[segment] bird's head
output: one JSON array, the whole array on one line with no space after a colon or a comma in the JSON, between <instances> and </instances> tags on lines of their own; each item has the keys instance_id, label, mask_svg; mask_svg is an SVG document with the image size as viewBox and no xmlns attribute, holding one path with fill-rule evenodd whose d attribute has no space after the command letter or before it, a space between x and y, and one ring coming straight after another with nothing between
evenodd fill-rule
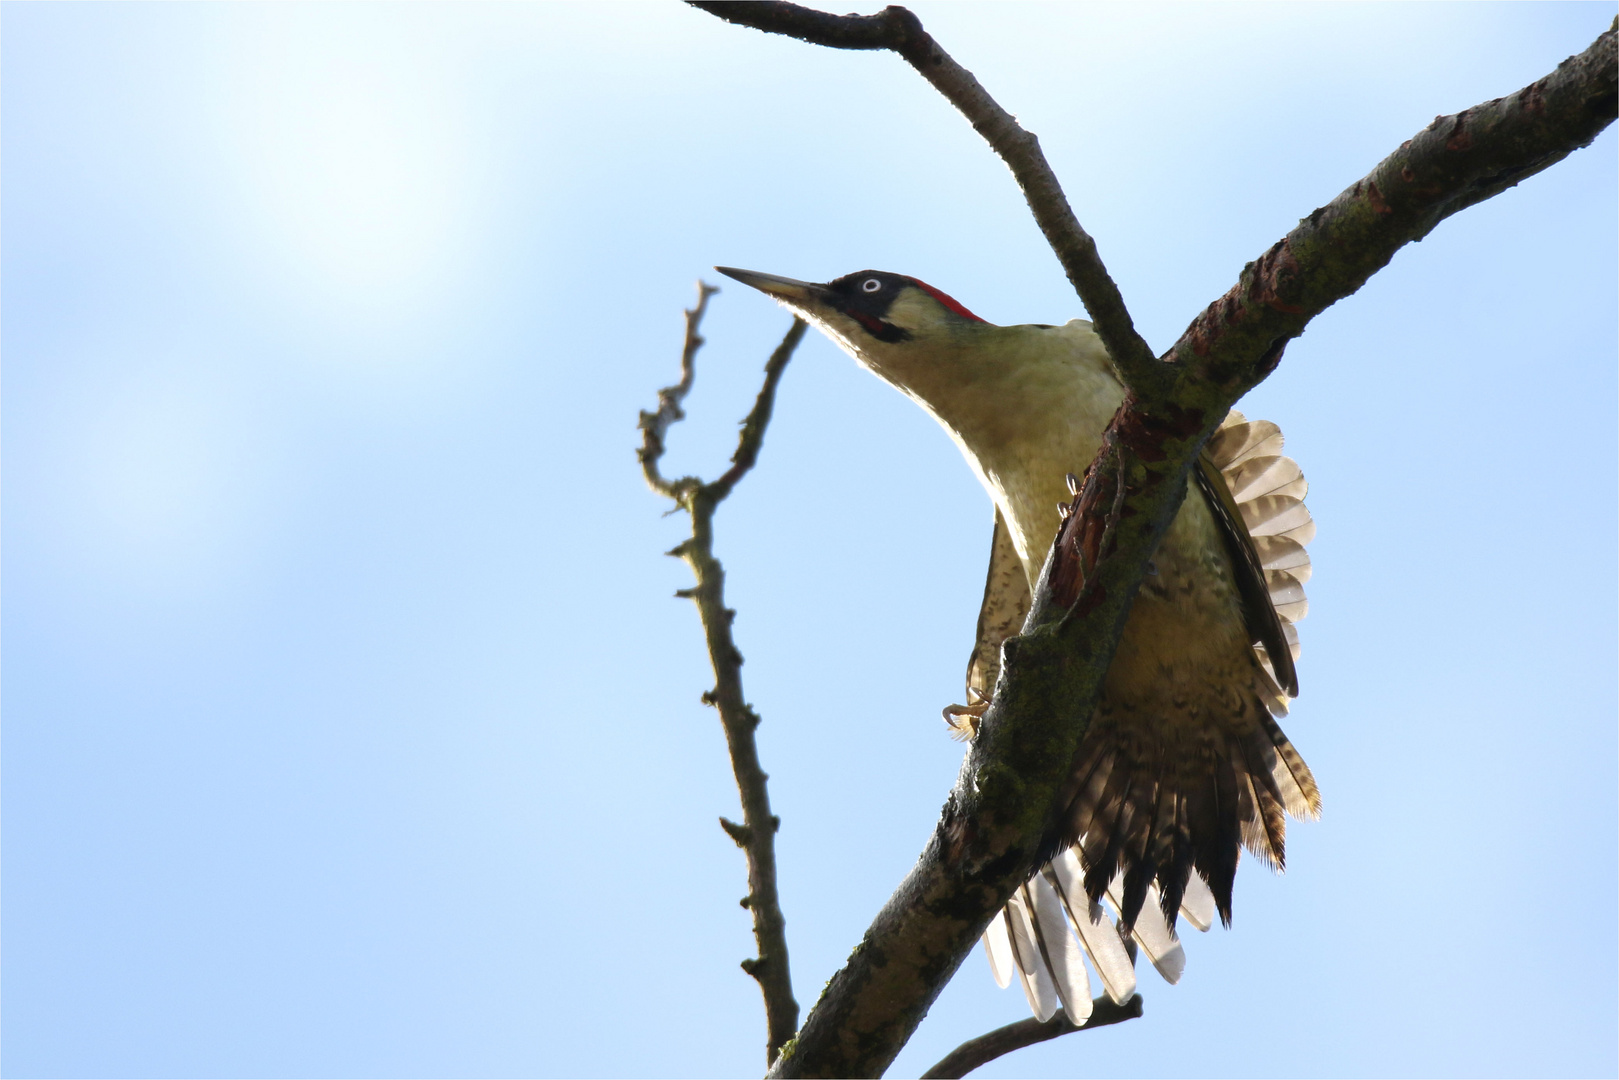
<instances>
[{"instance_id":1,"label":"bird's head","mask_svg":"<svg viewBox=\"0 0 1619 1080\"><path fill-rule=\"evenodd\" d=\"M728 267L716 267L717 271L764 292L822 330L859 361L895 383L907 385L919 362L939 359L942 353L954 352L979 331L992 326L945 293L914 278L888 272L865 270L821 284Z\"/></svg>"}]
</instances>

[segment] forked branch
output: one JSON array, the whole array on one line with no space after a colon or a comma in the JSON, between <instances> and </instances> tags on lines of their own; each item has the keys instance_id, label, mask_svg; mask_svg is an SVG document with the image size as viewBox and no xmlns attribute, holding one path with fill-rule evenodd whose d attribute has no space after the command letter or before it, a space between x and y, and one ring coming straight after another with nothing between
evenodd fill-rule
<instances>
[{"instance_id":1,"label":"forked branch","mask_svg":"<svg viewBox=\"0 0 1619 1080\"><path fill-rule=\"evenodd\" d=\"M675 500L691 517L692 535L668 554L684 559L692 569L697 584L676 594L696 602L715 676L715 687L701 697L720 714L743 810L741 824L720 818L721 827L747 855L749 891L741 904L752 912L758 957L742 961L742 968L760 984L767 1017L767 1065L773 1062L797 1030L798 1006L792 992L784 923L777 888L774 840L780 821L770 810L766 775L760 764L754 732L761 718L745 701L741 678L742 657L730 632L735 613L724 605L724 569L713 553L713 516L718 505L755 464L772 411L776 387L806 327L797 319L766 364L764 384L742 428L731 468L712 484L690 476L668 481L658 470L669 426L684 418L682 404L693 383L696 352L704 342L698 332L710 295L719 290L700 282L697 306L687 311L680 382L660 391L658 410L639 414L643 440L638 456L648 483L657 492Z\"/></svg>"}]
</instances>

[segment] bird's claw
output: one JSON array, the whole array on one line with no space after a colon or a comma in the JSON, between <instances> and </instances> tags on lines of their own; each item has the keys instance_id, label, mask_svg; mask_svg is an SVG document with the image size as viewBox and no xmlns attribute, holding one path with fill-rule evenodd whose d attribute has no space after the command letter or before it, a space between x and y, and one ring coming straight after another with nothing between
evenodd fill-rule
<instances>
[{"instance_id":1,"label":"bird's claw","mask_svg":"<svg viewBox=\"0 0 1619 1080\"><path fill-rule=\"evenodd\" d=\"M942 710L943 717L950 730L951 738L956 741L970 741L976 737L982 717L992 701L975 688L968 687L968 696L972 704L966 705L949 705Z\"/></svg>"}]
</instances>

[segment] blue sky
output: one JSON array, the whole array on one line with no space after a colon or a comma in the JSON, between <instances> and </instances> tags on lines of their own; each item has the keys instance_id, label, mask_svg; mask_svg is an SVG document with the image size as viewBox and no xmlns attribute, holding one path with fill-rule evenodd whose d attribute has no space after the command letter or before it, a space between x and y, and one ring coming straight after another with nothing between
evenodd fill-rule
<instances>
[{"instance_id":1,"label":"blue sky","mask_svg":"<svg viewBox=\"0 0 1619 1080\"><path fill-rule=\"evenodd\" d=\"M660 555L683 536L635 468L635 416L676 373L681 309L714 262L821 280L868 266L922 276L994 322L1057 322L1083 314L1002 168L960 118L896 57L826 51L728 26L681 6L10 5L3 9L5 1074L17 1076L748 1076L763 1066L742 860L714 820L737 812L717 720L697 699L710 682L683 565ZM1243 410L1279 422L1312 484L1315 571L1291 735L1322 783L1324 819L1291 829L1286 877L1244 864L1232 930L1191 936L1181 986L1144 976L1145 1019L1021 1052L980 1075L1299 1076L1614 1075L1616 1062L1615 413L1615 134L1446 224L1313 324ZM1268 244L1437 115L1511 92L1586 46L1615 13L1595 5L919 5L930 30L1037 134L1151 344L1161 349ZM933 422L816 337L789 367L761 465L720 512L717 532L781 831L783 897L799 1001L807 1008L921 848L961 758L937 711L959 697L989 536L988 502ZM717 474L786 315L729 281L712 305L697 386L666 467ZM962 1039L1027 1014L972 955L891 1072L914 1076Z\"/></svg>"}]
</instances>

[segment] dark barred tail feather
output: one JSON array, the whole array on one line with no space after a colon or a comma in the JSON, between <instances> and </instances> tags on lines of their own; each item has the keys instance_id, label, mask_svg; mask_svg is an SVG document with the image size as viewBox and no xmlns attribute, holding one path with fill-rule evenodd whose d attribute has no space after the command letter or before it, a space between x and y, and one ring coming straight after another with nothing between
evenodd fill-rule
<instances>
[{"instance_id":1,"label":"dark barred tail feather","mask_svg":"<svg viewBox=\"0 0 1619 1080\"><path fill-rule=\"evenodd\" d=\"M1075 845L1084 867L1084 889L1093 902L1116 892L1122 932L1132 931L1151 888L1172 932L1194 876L1207 887L1223 925L1230 925L1233 884L1241 847L1277 871L1285 866L1285 815L1315 817L1321 802L1311 773L1256 695L1242 714L1224 721L1233 730L1205 733L1197 754L1175 749L1172 738L1142 739L1137 736L1158 726L1134 717L1121 724L1104 700L1081 749L1069 806L1048 842L1048 854Z\"/></svg>"}]
</instances>

